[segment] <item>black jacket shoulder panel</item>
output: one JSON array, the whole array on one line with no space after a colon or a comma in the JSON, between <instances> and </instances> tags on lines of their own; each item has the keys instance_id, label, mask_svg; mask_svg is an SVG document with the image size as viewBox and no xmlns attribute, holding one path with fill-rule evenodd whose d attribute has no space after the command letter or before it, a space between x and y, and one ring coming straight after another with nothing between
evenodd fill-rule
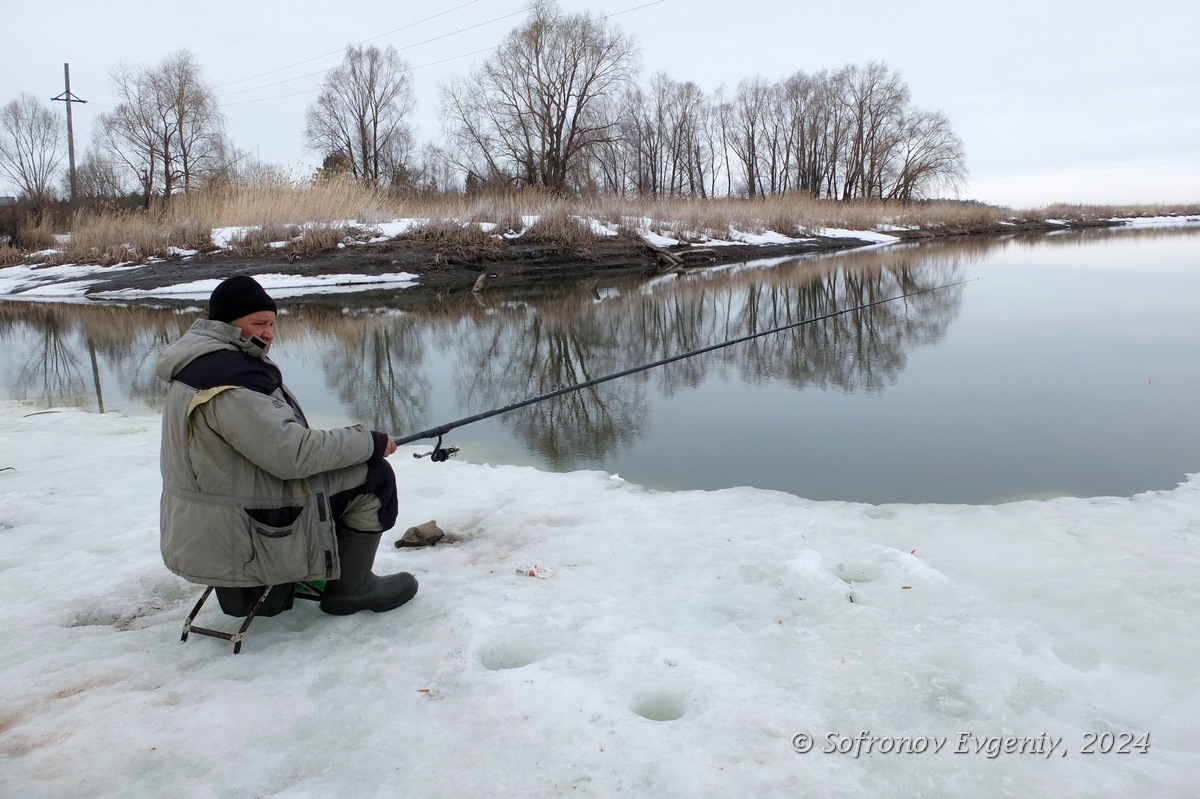
<instances>
[{"instance_id":1,"label":"black jacket shoulder panel","mask_svg":"<svg viewBox=\"0 0 1200 799\"><path fill-rule=\"evenodd\" d=\"M175 379L196 390L203 390L219 386L233 385L250 389L263 394L271 394L282 385L277 372L261 360L245 353L233 350L218 350L197 357L175 375Z\"/></svg>"}]
</instances>

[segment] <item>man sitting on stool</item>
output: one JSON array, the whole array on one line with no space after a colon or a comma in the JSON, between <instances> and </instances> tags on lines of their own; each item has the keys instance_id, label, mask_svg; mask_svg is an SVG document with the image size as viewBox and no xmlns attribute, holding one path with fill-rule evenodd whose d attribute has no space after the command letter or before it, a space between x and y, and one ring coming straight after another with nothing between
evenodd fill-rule
<instances>
[{"instance_id":1,"label":"man sitting on stool","mask_svg":"<svg viewBox=\"0 0 1200 799\"><path fill-rule=\"evenodd\" d=\"M417 591L417 580L409 573L378 577L371 571L382 534L398 517L395 474L384 458L397 449L387 434L354 426L328 430L311 430L297 401L283 383L280 370L267 356L273 339L277 305L252 277L240 275L221 282L211 294L208 319L197 320L186 334L160 352L155 373L170 384L164 405L161 452L161 551L167 568L191 582L214 586L223 610L230 615L247 616L265 586L274 586L257 615L272 615L291 607L295 581L327 581L319 607L328 614L345 615L361 610L388 611L410 600Z\"/></svg>"}]
</instances>

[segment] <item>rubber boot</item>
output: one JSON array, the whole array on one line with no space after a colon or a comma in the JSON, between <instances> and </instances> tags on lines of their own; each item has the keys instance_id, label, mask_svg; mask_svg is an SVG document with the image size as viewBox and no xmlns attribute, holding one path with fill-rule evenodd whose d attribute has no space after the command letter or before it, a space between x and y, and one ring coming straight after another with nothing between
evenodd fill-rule
<instances>
[{"instance_id":1,"label":"rubber boot","mask_svg":"<svg viewBox=\"0 0 1200 799\"><path fill-rule=\"evenodd\" d=\"M341 572L340 580L327 581L319 607L322 611L334 615L347 615L363 610L382 612L396 608L411 599L417 593L418 583L414 577L406 572L381 577L374 574L372 570L382 532L365 533L338 527L336 533Z\"/></svg>"}]
</instances>

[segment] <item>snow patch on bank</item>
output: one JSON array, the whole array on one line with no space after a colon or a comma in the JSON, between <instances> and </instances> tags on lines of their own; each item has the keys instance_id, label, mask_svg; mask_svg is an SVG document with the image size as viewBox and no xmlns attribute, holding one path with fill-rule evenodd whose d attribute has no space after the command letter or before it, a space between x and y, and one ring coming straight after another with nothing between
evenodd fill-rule
<instances>
[{"instance_id":1,"label":"snow patch on bank","mask_svg":"<svg viewBox=\"0 0 1200 799\"><path fill-rule=\"evenodd\" d=\"M1200 225L1200 215L1188 215L1182 216L1140 217L1114 217L1111 221L1120 223L1125 226L1134 227L1183 227Z\"/></svg>"},{"instance_id":2,"label":"snow patch on bank","mask_svg":"<svg viewBox=\"0 0 1200 799\"><path fill-rule=\"evenodd\" d=\"M88 287L105 275L142 268L140 264L110 266L71 264L44 266L20 264L0 269L0 295L46 296L52 298L81 296ZM55 285L65 278L82 278L91 276L96 279Z\"/></svg>"},{"instance_id":3,"label":"snow patch on bank","mask_svg":"<svg viewBox=\"0 0 1200 799\"><path fill-rule=\"evenodd\" d=\"M92 287L101 282L112 272L143 268L139 265L119 267L65 265L57 267L36 267L16 266L0 271L0 293L17 298L44 301L78 301L92 299L114 300L148 298L193 299L206 301L220 280L214 279L187 281L146 289L127 289L87 293ZM317 294L337 294L382 288L403 289L416 284L418 276L407 271L379 275L329 274L307 276L271 273L255 275L255 279L274 297L281 298ZM68 276L91 278L64 282L54 282Z\"/></svg>"},{"instance_id":4,"label":"snow patch on bank","mask_svg":"<svg viewBox=\"0 0 1200 799\"><path fill-rule=\"evenodd\" d=\"M306 276L271 273L254 275L255 280L273 297L280 298L317 294L330 294L355 292L367 289L390 288L402 289L415 284L419 277L411 273L400 272L382 275L333 274ZM172 299L191 299L207 301L221 279L206 279L150 289L130 289L96 292L89 296L101 299L129 299L151 297L168 297Z\"/></svg>"},{"instance_id":5,"label":"snow patch on bank","mask_svg":"<svg viewBox=\"0 0 1200 799\"><path fill-rule=\"evenodd\" d=\"M890 244L901 240L900 237L877 231L867 231L825 227L814 229L813 234L828 238L850 238L862 240L875 244Z\"/></svg>"}]
</instances>

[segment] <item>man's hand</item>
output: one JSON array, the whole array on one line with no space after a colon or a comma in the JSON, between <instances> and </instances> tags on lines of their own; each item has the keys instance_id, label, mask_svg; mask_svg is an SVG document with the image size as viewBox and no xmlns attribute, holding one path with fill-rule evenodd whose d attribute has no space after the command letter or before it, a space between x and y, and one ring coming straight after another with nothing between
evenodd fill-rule
<instances>
[{"instance_id":1,"label":"man's hand","mask_svg":"<svg viewBox=\"0 0 1200 799\"><path fill-rule=\"evenodd\" d=\"M378 462L396 452L397 446L391 436L384 432L380 431L371 431L371 435L373 440L373 450L367 462Z\"/></svg>"}]
</instances>

